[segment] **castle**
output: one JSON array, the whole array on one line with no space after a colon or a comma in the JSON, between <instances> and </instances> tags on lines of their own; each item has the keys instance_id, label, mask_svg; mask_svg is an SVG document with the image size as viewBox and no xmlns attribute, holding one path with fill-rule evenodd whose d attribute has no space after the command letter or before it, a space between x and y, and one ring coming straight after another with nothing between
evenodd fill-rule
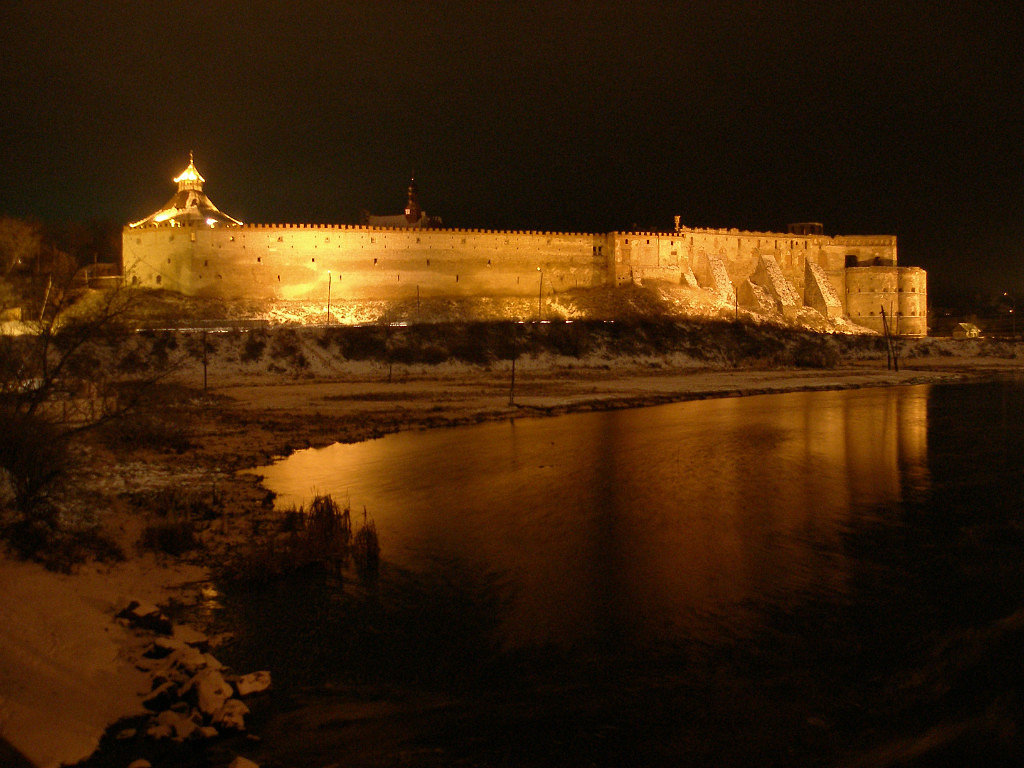
<instances>
[{"instance_id":1,"label":"castle","mask_svg":"<svg viewBox=\"0 0 1024 768\"><path fill-rule=\"evenodd\" d=\"M830 318L845 317L856 324L882 332L884 310L891 332L913 336L927 335L926 273L921 268L898 266L896 236L826 236L820 223L791 224L787 233L691 228L677 221L670 232L573 233L443 228L420 209L413 181L404 215L381 217L365 215L361 225L244 224L219 211L203 191L204 180L191 162L175 180L178 190L161 210L124 228L122 237L124 273L129 284L173 290L188 295L228 298L322 300L333 283L334 296L342 300L401 300L418 297L543 296L574 288L627 285L654 280L705 290L755 312L792 316L807 306Z\"/></svg>"}]
</instances>

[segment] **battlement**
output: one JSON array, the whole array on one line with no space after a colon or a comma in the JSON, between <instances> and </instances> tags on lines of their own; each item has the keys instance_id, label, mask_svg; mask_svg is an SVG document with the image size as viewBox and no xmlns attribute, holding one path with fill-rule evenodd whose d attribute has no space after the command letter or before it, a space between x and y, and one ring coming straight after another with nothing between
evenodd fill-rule
<instances>
[{"instance_id":1,"label":"battlement","mask_svg":"<svg viewBox=\"0 0 1024 768\"><path fill-rule=\"evenodd\" d=\"M413 236L484 234L519 236L583 237L590 236L604 236L603 234L571 231L525 230L500 230L476 228L416 228L353 224L277 223L247 223L237 228L245 231L307 229L334 231L372 232L392 233Z\"/></svg>"}]
</instances>

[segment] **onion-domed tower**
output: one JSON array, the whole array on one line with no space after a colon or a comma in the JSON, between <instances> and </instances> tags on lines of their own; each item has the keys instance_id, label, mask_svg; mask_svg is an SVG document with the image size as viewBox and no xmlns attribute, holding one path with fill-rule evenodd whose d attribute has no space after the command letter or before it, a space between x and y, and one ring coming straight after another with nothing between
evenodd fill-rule
<instances>
[{"instance_id":1,"label":"onion-domed tower","mask_svg":"<svg viewBox=\"0 0 1024 768\"><path fill-rule=\"evenodd\" d=\"M222 212L215 206L203 190L204 179L195 167L191 151L189 165L173 180L178 185L177 192L162 208L144 219L130 224L130 228L154 226L170 226L203 225L211 227L238 226L243 223Z\"/></svg>"}]
</instances>

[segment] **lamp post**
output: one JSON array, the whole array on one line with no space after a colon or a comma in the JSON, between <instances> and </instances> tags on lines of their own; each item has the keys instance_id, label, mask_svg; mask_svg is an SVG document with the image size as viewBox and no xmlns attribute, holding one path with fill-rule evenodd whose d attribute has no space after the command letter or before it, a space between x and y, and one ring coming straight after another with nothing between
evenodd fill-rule
<instances>
[{"instance_id":1,"label":"lamp post","mask_svg":"<svg viewBox=\"0 0 1024 768\"><path fill-rule=\"evenodd\" d=\"M328 270L328 282L327 305L327 311L326 324L330 326L330 310L331 288L332 275L330 270Z\"/></svg>"},{"instance_id":2,"label":"lamp post","mask_svg":"<svg viewBox=\"0 0 1024 768\"><path fill-rule=\"evenodd\" d=\"M538 266L537 269L539 273L539 283L538 306L538 316L541 321L543 317L542 301L543 299L543 269Z\"/></svg>"},{"instance_id":3,"label":"lamp post","mask_svg":"<svg viewBox=\"0 0 1024 768\"><path fill-rule=\"evenodd\" d=\"M1011 317L1012 325L1012 338L1016 339L1015 320L1015 301L1014 297L1007 292L1003 292L1003 296L1009 299L1011 306L1009 313Z\"/></svg>"}]
</instances>

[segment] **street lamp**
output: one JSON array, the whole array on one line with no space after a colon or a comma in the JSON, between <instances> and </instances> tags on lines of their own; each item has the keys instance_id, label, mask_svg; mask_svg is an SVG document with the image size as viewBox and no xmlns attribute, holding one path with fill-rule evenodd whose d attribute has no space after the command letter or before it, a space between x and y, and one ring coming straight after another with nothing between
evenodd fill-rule
<instances>
[{"instance_id":1,"label":"street lamp","mask_svg":"<svg viewBox=\"0 0 1024 768\"><path fill-rule=\"evenodd\" d=\"M327 306L327 313L326 324L329 325L330 323L330 310L331 288L332 275L330 270L328 270L328 283Z\"/></svg>"},{"instance_id":2,"label":"street lamp","mask_svg":"<svg viewBox=\"0 0 1024 768\"><path fill-rule=\"evenodd\" d=\"M539 282L538 309L538 316L542 321L543 315L542 305L543 289L543 272L542 268L538 266L537 268L540 277Z\"/></svg>"}]
</instances>

